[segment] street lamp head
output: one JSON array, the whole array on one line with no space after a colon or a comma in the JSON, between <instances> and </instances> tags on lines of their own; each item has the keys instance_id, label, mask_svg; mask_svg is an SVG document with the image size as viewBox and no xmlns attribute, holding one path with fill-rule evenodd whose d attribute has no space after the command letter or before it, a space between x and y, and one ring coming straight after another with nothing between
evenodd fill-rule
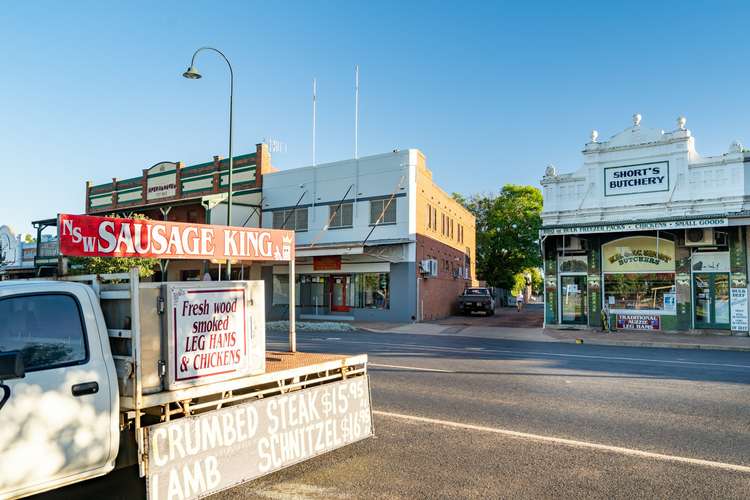
<instances>
[{"instance_id":1,"label":"street lamp head","mask_svg":"<svg viewBox=\"0 0 750 500\"><path fill-rule=\"evenodd\" d=\"M188 79L200 79L202 76L196 69L195 67L191 65L183 74L183 78L184 77Z\"/></svg>"}]
</instances>

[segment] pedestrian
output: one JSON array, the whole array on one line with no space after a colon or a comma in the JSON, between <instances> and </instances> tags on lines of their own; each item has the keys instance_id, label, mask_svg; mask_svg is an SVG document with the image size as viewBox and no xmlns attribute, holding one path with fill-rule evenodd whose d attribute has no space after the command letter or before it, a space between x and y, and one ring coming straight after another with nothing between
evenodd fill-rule
<instances>
[{"instance_id":1,"label":"pedestrian","mask_svg":"<svg viewBox=\"0 0 750 500\"><path fill-rule=\"evenodd\" d=\"M523 291L519 291L517 295L516 300L517 311L520 312L522 309L524 305L524 296Z\"/></svg>"}]
</instances>

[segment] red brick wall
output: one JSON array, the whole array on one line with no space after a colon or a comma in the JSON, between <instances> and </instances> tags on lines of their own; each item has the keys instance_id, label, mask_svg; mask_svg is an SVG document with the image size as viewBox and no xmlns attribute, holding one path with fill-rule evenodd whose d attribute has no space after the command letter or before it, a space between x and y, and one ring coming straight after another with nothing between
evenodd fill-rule
<instances>
[{"instance_id":1,"label":"red brick wall","mask_svg":"<svg viewBox=\"0 0 750 500\"><path fill-rule=\"evenodd\" d=\"M417 234L417 247L416 251L417 267L417 272L420 277L419 264L424 259L437 259L439 271L437 277L422 277L420 285L419 301L423 320L429 320L443 318L456 312L458 296L466 286L470 284L470 280L464 280L463 277L453 278L453 268L464 267L464 253L455 249L450 246L423 235Z\"/></svg>"}]
</instances>

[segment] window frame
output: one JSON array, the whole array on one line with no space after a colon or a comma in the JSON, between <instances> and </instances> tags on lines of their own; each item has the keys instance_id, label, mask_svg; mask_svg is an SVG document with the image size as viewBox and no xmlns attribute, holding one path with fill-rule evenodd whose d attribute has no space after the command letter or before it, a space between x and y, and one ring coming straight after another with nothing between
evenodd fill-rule
<instances>
[{"instance_id":1,"label":"window frame","mask_svg":"<svg viewBox=\"0 0 750 500\"><path fill-rule=\"evenodd\" d=\"M90 347L88 339L88 331L86 327L86 322L84 318L82 307L78 298L75 293L59 291L61 292L33 292L19 293L0 297L0 302L5 300L26 297L53 296L66 296L72 298L77 310L82 332L85 355L82 360L59 363L41 367L30 368L25 366L25 372L29 373L49 370L73 366L79 366L87 364L90 360Z\"/></svg>"},{"instance_id":2,"label":"window frame","mask_svg":"<svg viewBox=\"0 0 750 500\"><path fill-rule=\"evenodd\" d=\"M333 204L329 205L329 218L328 229L348 229L353 227L354 217L354 202L344 202L339 204ZM344 224L344 207L348 205L351 209L351 224ZM341 221L342 225L334 225L335 220L336 216L340 216ZM334 210L336 215L334 217Z\"/></svg>"},{"instance_id":3,"label":"window frame","mask_svg":"<svg viewBox=\"0 0 750 500\"><path fill-rule=\"evenodd\" d=\"M369 200L370 216L370 226L395 225L398 223L397 208L397 199L382 198L382 199ZM377 216L374 222L372 216L373 204L378 202L381 206L379 211L378 209L378 214L383 214L383 219L381 222L377 222ZM387 221L385 217L391 207L393 207L393 211L394 221ZM387 204L389 208L385 208ZM390 204L388 203L390 199Z\"/></svg>"},{"instance_id":4,"label":"window frame","mask_svg":"<svg viewBox=\"0 0 750 500\"><path fill-rule=\"evenodd\" d=\"M272 228L277 229L288 230L296 232L306 232L309 228L309 214L308 207L299 207L295 208L272 210ZM306 214L306 224L304 229L298 229L298 214L304 210ZM282 227L276 227L273 218L278 214L282 214ZM286 227L283 227L283 220L288 220L287 221ZM292 211L292 215L287 219L287 214ZM289 227L291 222L293 222L293 227Z\"/></svg>"}]
</instances>

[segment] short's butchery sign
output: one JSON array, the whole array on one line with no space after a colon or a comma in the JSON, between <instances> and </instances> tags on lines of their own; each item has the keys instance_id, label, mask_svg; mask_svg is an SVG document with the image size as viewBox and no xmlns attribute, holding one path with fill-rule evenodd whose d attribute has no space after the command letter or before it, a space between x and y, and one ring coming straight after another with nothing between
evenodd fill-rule
<instances>
[{"instance_id":1,"label":"short's butchery sign","mask_svg":"<svg viewBox=\"0 0 750 500\"><path fill-rule=\"evenodd\" d=\"M248 228L149 220L61 214L58 221L60 255L90 257L133 257L175 259L224 259L258 261L288 261L294 258L294 235L292 231L257 228Z\"/></svg>"}]
</instances>

